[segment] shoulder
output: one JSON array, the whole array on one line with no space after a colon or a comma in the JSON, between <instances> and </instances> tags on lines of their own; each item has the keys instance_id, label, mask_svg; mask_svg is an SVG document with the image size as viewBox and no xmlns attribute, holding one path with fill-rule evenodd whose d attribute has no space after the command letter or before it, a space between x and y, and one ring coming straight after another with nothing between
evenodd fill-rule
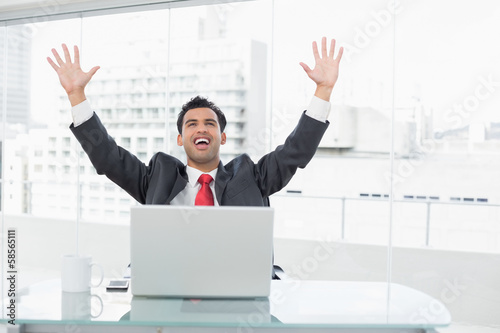
<instances>
[{"instance_id":1,"label":"shoulder","mask_svg":"<svg viewBox=\"0 0 500 333\"><path fill-rule=\"evenodd\" d=\"M153 155L150 161L150 164L159 164L168 165L172 167L182 168L185 166L184 163L175 157L171 155L162 152L158 152Z\"/></svg>"},{"instance_id":2,"label":"shoulder","mask_svg":"<svg viewBox=\"0 0 500 333\"><path fill-rule=\"evenodd\" d=\"M254 165L254 163L248 154L244 153L236 157L230 161L226 164L224 164L224 168L227 170L232 170L239 169L242 165L246 165L246 166L250 165Z\"/></svg>"},{"instance_id":3,"label":"shoulder","mask_svg":"<svg viewBox=\"0 0 500 333\"><path fill-rule=\"evenodd\" d=\"M223 172L233 177L237 174L244 173L253 173L255 168L255 164L249 156L249 155L245 153L236 157L227 163L222 165L222 172ZM218 171L221 171L220 167Z\"/></svg>"},{"instance_id":4,"label":"shoulder","mask_svg":"<svg viewBox=\"0 0 500 333\"><path fill-rule=\"evenodd\" d=\"M172 163L178 165L185 165L179 159L171 155L165 153L159 152L157 153L155 153L151 159L152 161L166 163Z\"/></svg>"}]
</instances>

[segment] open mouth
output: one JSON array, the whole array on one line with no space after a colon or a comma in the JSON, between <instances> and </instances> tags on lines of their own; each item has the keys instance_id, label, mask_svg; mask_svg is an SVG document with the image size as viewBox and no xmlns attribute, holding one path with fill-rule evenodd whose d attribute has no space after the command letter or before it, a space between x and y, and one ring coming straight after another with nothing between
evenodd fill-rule
<instances>
[{"instance_id":1,"label":"open mouth","mask_svg":"<svg viewBox=\"0 0 500 333\"><path fill-rule=\"evenodd\" d=\"M198 138L196 139L195 139L194 143L197 147L201 148L206 147L208 147L210 140L207 138Z\"/></svg>"}]
</instances>

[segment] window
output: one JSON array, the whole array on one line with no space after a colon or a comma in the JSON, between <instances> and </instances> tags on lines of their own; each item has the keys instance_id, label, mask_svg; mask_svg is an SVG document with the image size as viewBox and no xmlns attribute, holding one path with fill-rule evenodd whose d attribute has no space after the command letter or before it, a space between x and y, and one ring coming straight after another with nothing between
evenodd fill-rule
<instances>
[{"instance_id":1,"label":"window","mask_svg":"<svg viewBox=\"0 0 500 333\"><path fill-rule=\"evenodd\" d=\"M136 155L138 159L144 162L147 162L148 160L148 155L146 153L142 152L138 152Z\"/></svg>"},{"instance_id":2,"label":"window","mask_svg":"<svg viewBox=\"0 0 500 333\"><path fill-rule=\"evenodd\" d=\"M160 138L156 137L155 139L154 137L154 149L159 150L163 149L163 146L164 140L161 136Z\"/></svg>"},{"instance_id":3,"label":"window","mask_svg":"<svg viewBox=\"0 0 500 333\"><path fill-rule=\"evenodd\" d=\"M111 119L112 117L112 110L110 109L101 109L100 113L104 119Z\"/></svg>"},{"instance_id":4,"label":"window","mask_svg":"<svg viewBox=\"0 0 500 333\"><path fill-rule=\"evenodd\" d=\"M488 57L498 53L496 47L479 38L474 40L475 50L481 50L478 61L465 68L464 78L459 80L455 71L458 63L464 63L473 55L454 52L461 48L458 32L484 34L480 22L487 22L488 31L496 31L496 23L490 22L488 2L474 8L468 3L460 4L455 15L445 15L446 6L437 6L419 36L415 27L422 16L421 7L408 11L408 1L400 2L394 10L404 16L394 31L391 3L360 0L350 5L312 0L305 7L302 0L251 1L160 10L152 10L49 21L28 39L23 34L24 25L8 25L0 29L2 40L19 42L18 48L7 48L9 72L1 86L14 87L7 91L6 123L25 125L25 131L11 132L32 137L36 131L45 131L46 148L27 145L27 155L47 160L27 169L39 173L46 169L49 174L71 173L71 165L82 164L76 171L94 170L82 150L73 157L67 127L71 121L67 101L52 70L45 62L46 50L63 42L84 45L82 64L86 69L98 63L101 68L88 87L89 101L123 148L134 150L145 162L151 158L145 131L154 132L152 147L184 159L182 149L176 146L176 117L183 103L196 94L206 95L216 100L228 116L228 143L221 152L227 160L244 151L257 158L282 142L295 125L300 111L307 107L313 88L297 62L304 61L313 65L309 42L325 34L335 36L345 49L341 76L332 97L331 125L312 164L296 176L286 189L304 195L323 195L331 198L332 205L343 204L343 218L317 220L318 228L332 222L339 231L345 222L344 236L356 241L387 244L389 213L385 206L392 192L394 202L393 215L397 224L395 244L417 246L421 244L453 250L465 232L475 230L471 217L479 214L485 217L481 236L469 247L487 251L500 249L499 243L487 228L497 216L498 194L487 189L496 187L500 122L493 111L499 102L495 85L497 64ZM431 231L451 228L449 221L455 219L468 226L442 237ZM421 44L412 44L412 39L397 40L398 53L393 63L393 36L398 33L416 37ZM331 175L332 189L326 190L315 186L329 170L336 170ZM26 187L32 192L21 206L27 206L44 193L34 185ZM278 220L277 234L291 234L286 214ZM417 49L423 43L436 47L419 58ZM288 198L274 200L276 205L283 201L281 210L288 209ZM23 156L23 145L12 154L1 156ZM464 31L459 22L467 21L473 30ZM368 241L359 230L372 230ZM35 106L48 112L44 115L31 109ZM295 217L305 208L297 203ZM393 69L398 89L392 89ZM296 25L306 19L314 18L314 22ZM64 166L53 159L64 157ZM373 212L371 219L362 214L367 211ZM115 57L118 52L126 53L128 57ZM256 12L261 24L254 26ZM36 162L21 158L27 165ZM394 160L389 159L394 144ZM441 29L443 16L448 23ZM304 236L298 229L295 238ZM445 30L452 38L443 38ZM464 211L458 217L452 211ZM389 134L394 129L394 142ZM109 33L102 35L103 26ZM471 9L475 16L467 16ZM37 94L30 93L37 86Z\"/></svg>"},{"instance_id":5,"label":"window","mask_svg":"<svg viewBox=\"0 0 500 333\"><path fill-rule=\"evenodd\" d=\"M127 224L129 207L136 202L94 169L82 149L73 147L68 127L72 120L69 103L52 69L44 59L62 42L82 47L82 67L87 70L98 64L102 67L86 89L90 103L117 142L147 164L153 151L161 150L185 161L184 150L176 145L176 121L183 104L196 95L209 96L226 112L228 143L220 149L224 163L245 151L255 160L284 141L311 100L315 88L298 63L314 64L310 43L324 35L335 38L345 49L340 76L331 99L330 125L313 160L291 180L285 189L270 200L276 212L275 235L278 239L339 240L353 246L362 244L378 249L392 245L402 252L404 248L496 253L500 252L500 196L500 121L499 112L500 49L495 41L500 28L499 5L494 0L421 2L382 0L329 1L321 0L258 0L233 3L221 3L170 9L115 12L83 13L78 17L48 20L31 31L32 25L6 23L0 27L0 71L8 70L0 76L0 107L3 115L1 163L5 180L1 182L9 210L5 217L27 214L36 217L65 218L84 222ZM386 272L368 273L372 267L353 264L356 277L379 279ZM336 271L335 279L351 275Z\"/></svg>"},{"instance_id":6,"label":"window","mask_svg":"<svg viewBox=\"0 0 500 333\"><path fill-rule=\"evenodd\" d=\"M54 148L56 146L57 138L53 137L49 137L49 147Z\"/></svg>"},{"instance_id":7,"label":"window","mask_svg":"<svg viewBox=\"0 0 500 333\"><path fill-rule=\"evenodd\" d=\"M106 183L104 187L105 191L108 192L114 192L116 188L117 187L113 185L115 184Z\"/></svg>"},{"instance_id":8,"label":"window","mask_svg":"<svg viewBox=\"0 0 500 333\"><path fill-rule=\"evenodd\" d=\"M131 138L127 138L128 137L124 138L121 138L121 143L122 147L124 147L126 149L130 149L131 145Z\"/></svg>"},{"instance_id":9,"label":"window","mask_svg":"<svg viewBox=\"0 0 500 333\"><path fill-rule=\"evenodd\" d=\"M71 142L71 139L69 137L65 137L61 140L63 140L63 147L69 147Z\"/></svg>"},{"instance_id":10,"label":"window","mask_svg":"<svg viewBox=\"0 0 500 333\"><path fill-rule=\"evenodd\" d=\"M140 149L146 149L147 147L147 140L148 142L147 138L142 137L138 137L140 138L137 138L137 148Z\"/></svg>"}]
</instances>

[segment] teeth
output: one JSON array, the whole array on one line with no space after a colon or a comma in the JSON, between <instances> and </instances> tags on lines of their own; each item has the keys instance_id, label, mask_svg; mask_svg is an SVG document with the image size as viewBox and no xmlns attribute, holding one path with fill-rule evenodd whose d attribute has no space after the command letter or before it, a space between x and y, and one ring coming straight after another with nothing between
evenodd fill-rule
<instances>
[{"instance_id":1,"label":"teeth","mask_svg":"<svg viewBox=\"0 0 500 333\"><path fill-rule=\"evenodd\" d=\"M207 139L203 138L200 138L196 140L195 143L195 144L204 143L209 144L209 141Z\"/></svg>"}]
</instances>

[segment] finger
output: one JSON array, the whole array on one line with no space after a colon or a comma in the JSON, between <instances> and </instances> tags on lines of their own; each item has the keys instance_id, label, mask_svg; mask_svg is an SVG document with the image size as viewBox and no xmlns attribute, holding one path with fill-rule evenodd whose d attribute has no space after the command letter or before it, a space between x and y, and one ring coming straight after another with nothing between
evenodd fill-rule
<instances>
[{"instance_id":1,"label":"finger","mask_svg":"<svg viewBox=\"0 0 500 333\"><path fill-rule=\"evenodd\" d=\"M62 44L62 47L64 52L66 63L71 63L71 59L69 51L66 45L67 44Z\"/></svg>"},{"instance_id":2,"label":"finger","mask_svg":"<svg viewBox=\"0 0 500 333\"><path fill-rule=\"evenodd\" d=\"M47 59L49 63L56 72L57 72L59 68L50 57L47 57Z\"/></svg>"},{"instance_id":3,"label":"finger","mask_svg":"<svg viewBox=\"0 0 500 333\"><path fill-rule=\"evenodd\" d=\"M334 55L336 42L335 39L332 39L330 44L330 48L329 57L330 59L334 59Z\"/></svg>"},{"instance_id":4,"label":"finger","mask_svg":"<svg viewBox=\"0 0 500 333\"><path fill-rule=\"evenodd\" d=\"M59 55L57 51L56 51L53 47L52 52L56 60L59 65L60 66L61 66L65 63L64 62Z\"/></svg>"},{"instance_id":5,"label":"finger","mask_svg":"<svg viewBox=\"0 0 500 333\"><path fill-rule=\"evenodd\" d=\"M318 61L320 57L319 58L319 54L317 44L315 40L312 44L313 52L314 57L316 61Z\"/></svg>"},{"instance_id":6,"label":"finger","mask_svg":"<svg viewBox=\"0 0 500 333\"><path fill-rule=\"evenodd\" d=\"M327 56L326 38L327 37L323 37L322 40L322 58L326 58Z\"/></svg>"},{"instance_id":7,"label":"finger","mask_svg":"<svg viewBox=\"0 0 500 333\"><path fill-rule=\"evenodd\" d=\"M311 71L310 67L306 64L302 62L298 63L301 65L305 72L309 75L309 74Z\"/></svg>"},{"instance_id":8,"label":"finger","mask_svg":"<svg viewBox=\"0 0 500 333\"><path fill-rule=\"evenodd\" d=\"M74 63L79 65L80 61L80 56L78 47L75 44L74 49Z\"/></svg>"},{"instance_id":9,"label":"finger","mask_svg":"<svg viewBox=\"0 0 500 333\"><path fill-rule=\"evenodd\" d=\"M99 68L100 70L100 66L96 66L92 68L88 73L90 76L91 77L96 73Z\"/></svg>"},{"instance_id":10,"label":"finger","mask_svg":"<svg viewBox=\"0 0 500 333\"><path fill-rule=\"evenodd\" d=\"M335 59L336 62L340 62L341 59L343 54L344 48L342 47L340 47L339 51L336 58Z\"/></svg>"}]
</instances>

